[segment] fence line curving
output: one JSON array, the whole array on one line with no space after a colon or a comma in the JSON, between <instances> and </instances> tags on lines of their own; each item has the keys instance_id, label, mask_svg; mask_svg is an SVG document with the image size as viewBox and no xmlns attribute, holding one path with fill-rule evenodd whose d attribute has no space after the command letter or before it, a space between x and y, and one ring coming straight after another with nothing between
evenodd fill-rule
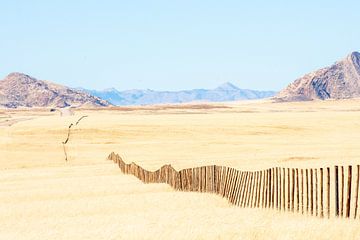
<instances>
[{"instance_id":1,"label":"fence line curving","mask_svg":"<svg viewBox=\"0 0 360 240\"><path fill-rule=\"evenodd\" d=\"M226 198L231 204L242 207L257 208L268 208L314 216L322 218L333 218L360 219L358 207L359 195L360 165L352 166L338 166L322 168L309 168L305 169L293 168L282 168L278 167L257 171L241 171L230 167L213 165L184 169L177 171L170 165L164 165L159 170L153 171L147 171L140 166L134 163L126 164L119 155L113 152L107 157L118 165L122 173L133 175L145 183L166 183L176 190L181 191L188 191L214 193Z\"/></svg>"}]
</instances>

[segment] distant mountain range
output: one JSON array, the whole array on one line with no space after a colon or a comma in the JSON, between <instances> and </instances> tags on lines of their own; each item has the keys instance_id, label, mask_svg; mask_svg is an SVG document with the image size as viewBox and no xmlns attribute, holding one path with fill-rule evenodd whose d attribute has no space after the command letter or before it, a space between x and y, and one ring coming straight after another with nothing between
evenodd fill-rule
<instances>
[{"instance_id":1,"label":"distant mountain range","mask_svg":"<svg viewBox=\"0 0 360 240\"><path fill-rule=\"evenodd\" d=\"M145 105L167 103L180 103L201 101L216 102L250 99L272 98L276 101L304 101L318 99L335 99L360 98L360 53L356 52L352 52L348 56L329 67L324 68L305 75L296 80L283 90L277 94L273 91L258 91L245 89L241 89L230 83L225 83L214 89L198 89L178 91L131 90L123 91L119 91L113 88L101 91L82 89L74 89L47 81L38 80L28 75L21 73L12 73L0 81L0 107L12 108L21 107L61 107L74 106L78 107L82 106L101 107L113 105Z\"/></svg>"},{"instance_id":2,"label":"distant mountain range","mask_svg":"<svg viewBox=\"0 0 360 240\"><path fill-rule=\"evenodd\" d=\"M179 103L199 101L214 101L218 102L225 101L230 101L246 99L253 99L266 98L274 96L275 92L271 91L258 91L243 89L242 90L230 83L226 83L212 90L198 89L183 91L172 91L136 90L119 91L113 88L102 91L80 89L76 89L57 84L47 81L37 79L25 74L16 72L10 74L0 81L0 107L12 108L23 107L65 107L69 106L80 107L86 106L91 107L104 107L112 105L147 105L165 103Z\"/></svg>"},{"instance_id":3,"label":"distant mountain range","mask_svg":"<svg viewBox=\"0 0 360 240\"><path fill-rule=\"evenodd\" d=\"M71 88L46 81L39 80L22 73L11 73L0 82L0 106L8 108L27 107L56 107L81 106L102 107L112 105L106 101L85 92L77 90Z\"/></svg>"},{"instance_id":4,"label":"distant mountain range","mask_svg":"<svg viewBox=\"0 0 360 240\"><path fill-rule=\"evenodd\" d=\"M119 91L113 88L102 90L104 91L81 89L84 91L107 101L115 105L145 105L167 103L181 103L199 101L219 102L226 101L232 101L250 99L255 99L268 98L273 96L277 93L274 91L260 91L244 89L241 89L232 84L227 82L214 89L198 89L178 91L156 91L147 89L145 90L133 90Z\"/></svg>"},{"instance_id":5,"label":"distant mountain range","mask_svg":"<svg viewBox=\"0 0 360 240\"><path fill-rule=\"evenodd\" d=\"M348 56L329 67L326 67L305 75L302 77L296 80L278 94L278 95L273 98L278 101L305 101L317 99L325 100L326 99L337 99L360 98L360 53L356 52L352 52Z\"/></svg>"}]
</instances>

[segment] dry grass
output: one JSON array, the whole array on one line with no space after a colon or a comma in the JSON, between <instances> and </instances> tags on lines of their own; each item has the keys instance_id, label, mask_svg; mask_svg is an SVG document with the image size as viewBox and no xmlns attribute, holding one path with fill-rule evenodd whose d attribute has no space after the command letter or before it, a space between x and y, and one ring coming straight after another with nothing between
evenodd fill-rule
<instances>
[{"instance_id":1,"label":"dry grass","mask_svg":"<svg viewBox=\"0 0 360 240\"><path fill-rule=\"evenodd\" d=\"M156 169L169 162L177 169L215 163L243 169L259 169L271 166L287 166L310 167L351 163L358 164L360 157L360 117L359 100L336 101L293 103L272 103L265 101L255 101L221 104L226 107L165 107L157 108L151 107L128 111L119 109L96 111L89 109L76 112L75 116L59 117L58 113L50 113L45 110L28 111L20 110L2 112L0 122L9 119L16 122L10 126L0 125L0 198L2 202L0 209L0 239L141 239L146 238L209 239L357 239L360 233L359 222L339 220L323 220L266 210L242 209L229 206L227 202L216 195L174 192L164 184L144 185L133 177L121 175L119 169L110 162L105 162L105 158L112 150L120 153L127 162L134 161L148 169ZM74 129L68 144L69 163L65 163L61 142L66 138L68 125L82 115L90 115Z\"/></svg>"},{"instance_id":2,"label":"dry grass","mask_svg":"<svg viewBox=\"0 0 360 240\"><path fill-rule=\"evenodd\" d=\"M2 171L0 179L1 185L0 197L2 202L0 210L0 239L306 239L357 239L360 233L359 222L339 220L324 220L266 210L244 209L229 206L227 202L216 195L209 194L173 192L166 184L158 184L144 185L133 177L119 174L119 170L111 163L88 166L70 166L46 168L18 169Z\"/></svg>"}]
</instances>

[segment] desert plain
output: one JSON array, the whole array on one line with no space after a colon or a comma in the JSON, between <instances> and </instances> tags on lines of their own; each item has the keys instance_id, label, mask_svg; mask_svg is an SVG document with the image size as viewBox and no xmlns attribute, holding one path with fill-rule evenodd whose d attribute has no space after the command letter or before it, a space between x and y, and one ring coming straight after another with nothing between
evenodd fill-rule
<instances>
[{"instance_id":1,"label":"desert plain","mask_svg":"<svg viewBox=\"0 0 360 240\"><path fill-rule=\"evenodd\" d=\"M116 165L105 159L111 151L117 152L126 162L134 162L149 170L155 170L168 163L177 169L213 164L234 167L241 170L259 170L271 167L322 167L360 163L360 99L277 103L268 100L263 100L220 103L200 103L138 107L87 108L73 109L74 114L60 115L59 111L52 112L47 108L0 110L0 239L306 239L360 239L360 220L338 219L320 219L315 217L266 209L252 209L235 207L217 195L201 193L177 192L164 184L144 184L132 176L122 174ZM66 162L63 143L67 137L70 123L74 124L83 116L87 116L71 128L70 136L65 148L67 158Z\"/></svg>"}]
</instances>

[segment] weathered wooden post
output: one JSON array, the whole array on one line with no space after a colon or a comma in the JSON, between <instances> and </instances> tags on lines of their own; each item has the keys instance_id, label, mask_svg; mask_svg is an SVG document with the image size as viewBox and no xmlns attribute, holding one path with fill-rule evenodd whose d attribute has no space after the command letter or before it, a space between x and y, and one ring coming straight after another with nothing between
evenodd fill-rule
<instances>
[{"instance_id":1,"label":"weathered wooden post","mask_svg":"<svg viewBox=\"0 0 360 240\"><path fill-rule=\"evenodd\" d=\"M265 203L266 199L265 201L266 195L266 170L261 171L263 172L262 188L262 208L265 208L266 207Z\"/></svg>"},{"instance_id":2,"label":"weathered wooden post","mask_svg":"<svg viewBox=\"0 0 360 240\"><path fill-rule=\"evenodd\" d=\"M258 173L256 170L254 173L254 181L253 192L253 196L251 202L251 207L256 207L257 195L257 191L258 177Z\"/></svg>"},{"instance_id":3,"label":"weathered wooden post","mask_svg":"<svg viewBox=\"0 0 360 240\"><path fill-rule=\"evenodd\" d=\"M335 177L335 216L339 217L339 193L338 172L338 166L335 166L335 173L334 171Z\"/></svg>"},{"instance_id":4,"label":"weathered wooden post","mask_svg":"<svg viewBox=\"0 0 360 240\"><path fill-rule=\"evenodd\" d=\"M272 173L272 169L269 169L269 188L268 186L269 190L269 207L270 209L273 205L273 197L272 199L273 194L272 183L273 185L272 176L273 178Z\"/></svg>"},{"instance_id":5,"label":"weathered wooden post","mask_svg":"<svg viewBox=\"0 0 360 240\"><path fill-rule=\"evenodd\" d=\"M244 206L248 207L249 205L249 203L250 199L249 201L251 194L251 190L253 179L253 172L250 172L250 179L247 190L246 199L246 205Z\"/></svg>"},{"instance_id":6,"label":"weathered wooden post","mask_svg":"<svg viewBox=\"0 0 360 240\"><path fill-rule=\"evenodd\" d=\"M358 164L357 166L357 170L356 181L356 185L355 200L355 207L354 214L354 218L355 220L357 216L358 202L359 186L360 174L360 167Z\"/></svg>"},{"instance_id":7,"label":"weathered wooden post","mask_svg":"<svg viewBox=\"0 0 360 240\"><path fill-rule=\"evenodd\" d=\"M294 204L295 200L294 202L295 194L295 169L292 168L291 171L292 169L291 173L292 171L292 176L291 191L291 210L293 213L294 209Z\"/></svg>"},{"instance_id":8,"label":"weathered wooden post","mask_svg":"<svg viewBox=\"0 0 360 240\"><path fill-rule=\"evenodd\" d=\"M343 217L344 213L344 204L345 206L344 199L344 168L345 167L341 166L341 201L340 216Z\"/></svg>"},{"instance_id":9,"label":"weathered wooden post","mask_svg":"<svg viewBox=\"0 0 360 240\"><path fill-rule=\"evenodd\" d=\"M236 184L235 188L235 192L233 202L234 205L237 205L239 193L243 179L243 172L241 171L239 171L237 184Z\"/></svg>"},{"instance_id":10,"label":"weathered wooden post","mask_svg":"<svg viewBox=\"0 0 360 240\"><path fill-rule=\"evenodd\" d=\"M239 204L239 200L241 196L241 192L243 184L245 177L245 172L241 171L240 174L240 180L238 184L236 185L238 185L236 190L236 194L234 204L238 206Z\"/></svg>"},{"instance_id":11,"label":"weathered wooden post","mask_svg":"<svg viewBox=\"0 0 360 240\"><path fill-rule=\"evenodd\" d=\"M251 192L250 205L251 209L253 206L253 201L255 193L256 180L257 174L256 172L253 172L253 179Z\"/></svg>"},{"instance_id":12,"label":"weathered wooden post","mask_svg":"<svg viewBox=\"0 0 360 240\"><path fill-rule=\"evenodd\" d=\"M274 208L275 202L275 179L274 168L272 168L270 169L271 173L271 208Z\"/></svg>"},{"instance_id":13,"label":"weathered wooden post","mask_svg":"<svg viewBox=\"0 0 360 240\"><path fill-rule=\"evenodd\" d=\"M316 212L316 216L318 216L318 178L317 169L315 169L315 202Z\"/></svg>"},{"instance_id":14,"label":"weathered wooden post","mask_svg":"<svg viewBox=\"0 0 360 240\"><path fill-rule=\"evenodd\" d=\"M286 177L285 172L285 168L281 169L283 170L283 174L282 183L283 187L282 188L282 204L283 204L282 208L285 212L286 211L285 204L286 204L285 197L286 188L285 187L285 183Z\"/></svg>"},{"instance_id":15,"label":"weathered wooden post","mask_svg":"<svg viewBox=\"0 0 360 240\"><path fill-rule=\"evenodd\" d=\"M297 189L296 194L297 198L296 196L297 200L297 212L299 212L299 177L298 170L296 167L296 189Z\"/></svg>"},{"instance_id":16,"label":"weathered wooden post","mask_svg":"<svg viewBox=\"0 0 360 240\"><path fill-rule=\"evenodd\" d=\"M257 196L258 195L256 207L259 208L260 206L261 191L262 179L262 171L259 171L259 177L258 188L258 192Z\"/></svg>"},{"instance_id":17,"label":"weathered wooden post","mask_svg":"<svg viewBox=\"0 0 360 240\"><path fill-rule=\"evenodd\" d=\"M350 216L351 200L351 189L352 173L352 166L348 166L348 173L347 190L347 195L346 212L346 217L349 218Z\"/></svg>"},{"instance_id":18,"label":"weathered wooden post","mask_svg":"<svg viewBox=\"0 0 360 240\"><path fill-rule=\"evenodd\" d=\"M247 173L248 172L244 171L242 173L242 178L239 190L238 192L237 203L238 206L241 206L242 200L244 194L243 190L244 191L245 186L247 178Z\"/></svg>"},{"instance_id":19,"label":"weathered wooden post","mask_svg":"<svg viewBox=\"0 0 360 240\"><path fill-rule=\"evenodd\" d=\"M287 191L288 189L287 194L288 197L287 202L287 208L289 212L291 209L291 197L290 192L291 194L290 185L290 170L291 169L287 168Z\"/></svg>"},{"instance_id":20,"label":"weathered wooden post","mask_svg":"<svg viewBox=\"0 0 360 240\"><path fill-rule=\"evenodd\" d=\"M241 197L240 206L243 207L245 206L246 190L248 185L249 177L249 173L250 172L246 171L245 176L245 180L243 185Z\"/></svg>"},{"instance_id":21,"label":"weathered wooden post","mask_svg":"<svg viewBox=\"0 0 360 240\"><path fill-rule=\"evenodd\" d=\"M327 208L328 218L330 218L330 169L331 168L327 167Z\"/></svg>"},{"instance_id":22,"label":"weathered wooden post","mask_svg":"<svg viewBox=\"0 0 360 240\"><path fill-rule=\"evenodd\" d=\"M322 218L324 217L323 206L323 186L324 188L323 183L323 168L320 168L320 217Z\"/></svg>"},{"instance_id":23,"label":"weathered wooden post","mask_svg":"<svg viewBox=\"0 0 360 240\"><path fill-rule=\"evenodd\" d=\"M223 198L224 197L225 187L227 177L228 169L227 167L223 167L222 170L221 184L220 187L220 194Z\"/></svg>"},{"instance_id":24,"label":"weathered wooden post","mask_svg":"<svg viewBox=\"0 0 360 240\"><path fill-rule=\"evenodd\" d=\"M276 209L279 209L279 177L278 168L273 169L275 170L275 190L276 196L275 194L276 198Z\"/></svg>"},{"instance_id":25,"label":"weathered wooden post","mask_svg":"<svg viewBox=\"0 0 360 240\"><path fill-rule=\"evenodd\" d=\"M307 194L306 203L306 211L308 214L309 210L309 183L308 179L309 181L308 169L306 169L306 188L307 192L306 196Z\"/></svg>"},{"instance_id":26,"label":"weathered wooden post","mask_svg":"<svg viewBox=\"0 0 360 240\"><path fill-rule=\"evenodd\" d=\"M228 200L229 198L231 189L233 181L234 181L235 169L231 168L230 171L230 176L228 180L226 191L226 194L225 196Z\"/></svg>"},{"instance_id":27,"label":"weathered wooden post","mask_svg":"<svg viewBox=\"0 0 360 240\"><path fill-rule=\"evenodd\" d=\"M302 214L304 214L304 180L303 169L301 169L301 204Z\"/></svg>"},{"instance_id":28,"label":"weathered wooden post","mask_svg":"<svg viewBox=\"0 0 360 240\"><path fill-rule=\"evenodd\" d=\"M229 198L229 202L232 203L233 203L233 199L235 194L235 189L237 184L239 171L234 169L233 179L230 190Z\"/></svg>"},{"instance_id":29,"label":"weathered wooden post","mask_svg":"<svg viewBox=\"0 0 360 240\"><path fill-rule=\"evenodd\" d=\"M266 207L269 208L270 208L271 204L271 173L270 169L267 169L267 179L266 194L266 204L267 202Z\"/></svg>"},{"instance_id":30,"label":"weathered wooden post","mask_svg":"<svg viewBox=\"0 0 360 240\"><path fill-rule=\"evenodd\" d=\"M313 211L314 209L313 204L314 200L313 195L313 169L310 169L310 205L311 215L313 215L314 211Z\"/></svg>"},{"instance_id":31,"label":"weathered wooden post","mask_svg":"<svg viewBox=\"0 0 360 240\"><path fill-rule=\"evenodd\" d=\"M278 169L279 173L279 208L280 212L282 208L282 201L283 203L282 194L282 179L281 168Z\"/></svg>"}]
</instances>

